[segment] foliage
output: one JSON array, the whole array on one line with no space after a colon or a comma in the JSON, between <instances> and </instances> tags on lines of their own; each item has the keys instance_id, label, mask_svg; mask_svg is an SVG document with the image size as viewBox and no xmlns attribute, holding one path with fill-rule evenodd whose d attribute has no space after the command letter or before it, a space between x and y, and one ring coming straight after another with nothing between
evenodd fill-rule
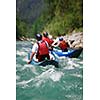
<instances>
[{"instance_id":1,"label":"foliage","mask_svg":"<svg viewBox=\"0 0 100 100\"><path fill-rule=\"evenodd\" d=\"M39 8L38 10L40 11L37 11L37 8L38 7L32 7L32 5L34 5L35 4L31 4L31 7L31 8L35 8L34 9L30 9L31 10L29 15L28 18L26 16L22 17L22 15L20 18L20 14L18 12L17 14L18 17L17 18L16 23L17 35L15 36L20 37L24 36L27 37L33 37L35 33L44 32L42 31L47 31L54 36L58 35L59 34L64 34L64 33L66 34L72 32L74 30L79 31L81 30L82 32L83 24L83 0L72 0L74 1L70 0L41 0L43 1L42 3L38 2L37 1L37 5L39 5L43 4L43 6L41 6L41 11ZM24 0L23 3L27 4L26 1L27 0ZM37 16L37 12L40 13ZM34 2L31 2L33 3L37 0L34 0ZM30 21L28 21L29 19L30 17ZM33 17L30 16L34 15L33 16ZM29 10L29 8L27 9ZM24 19L25 18L27 19Z\"/></svg>"}]
</instances>

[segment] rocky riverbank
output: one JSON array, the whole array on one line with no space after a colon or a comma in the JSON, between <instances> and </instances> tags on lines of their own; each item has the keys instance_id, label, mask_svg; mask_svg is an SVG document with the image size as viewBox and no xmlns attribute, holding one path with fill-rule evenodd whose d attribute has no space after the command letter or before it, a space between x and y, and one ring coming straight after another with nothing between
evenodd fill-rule
<instances>
[{"instance_id":1,"label":"rocky riverbank","mask_svg":"<svg viewBox=\"0 0 100 100\"><path fill-rule=\"evenodd\" d=\"M64 36L65 41L68 42L69 46L72 48L83 48L83 32L78 32L76 33L71 33ZM28 38L22 37L16 40L19 41L31 41L31 43L35 43L33 42L37 41L33 38Z\"/></svg>"},{"instance_id":2,"label":"rocky riverbank","mask_svg":"<svg viewBox=\"0 0 100 100\"><path fill-rule=\"evenodd\" d=\"M15 40L18 41L26 41L35 42L37 40L33 38L27 38L23 36L24 37L21 37Z\"/></svg>"},{"instance_id":3,"label":"rocky riverbank","mask_svg":"<svg viewBox=\"0 0 100 100\"><path fill-rule=\"evenodd\" d=\"M72 33L68 35L64 36L64 38L66 41L67 43L68 41L68 45L69 44L71 48L83 48L83 32L79 32L77 33Z\"/></svg>"}]
</instances>

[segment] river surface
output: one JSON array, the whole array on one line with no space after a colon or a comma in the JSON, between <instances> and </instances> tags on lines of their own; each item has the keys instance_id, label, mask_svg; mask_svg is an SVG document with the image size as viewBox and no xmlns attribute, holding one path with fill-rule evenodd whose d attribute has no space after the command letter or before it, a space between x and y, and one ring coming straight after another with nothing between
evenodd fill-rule
<instances>
[{"instance_id":1,"label":"river surface","mask_svg":"<svg viewBox=\"0 0 100 100\"><path fill-rule=\"evenodd\" d=\"M44 66L46 67L40 66L36 66L25 63L27 62L27 57L28 53L31 49L31 42L23 41L17 41L16 44L16 100L83 100L83 54L81 54L79 58L59 58L59 64L60 68L56 68L52 65Z\"/></svg>"}]
</instances>

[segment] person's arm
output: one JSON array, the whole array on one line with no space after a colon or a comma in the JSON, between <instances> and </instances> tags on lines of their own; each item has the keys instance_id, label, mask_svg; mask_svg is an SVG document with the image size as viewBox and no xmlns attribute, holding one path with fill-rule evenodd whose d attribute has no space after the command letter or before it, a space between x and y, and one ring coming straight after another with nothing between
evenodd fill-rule
<instances>
[{"instance_id":1,"label":"person's arm","mask_svg":"<svg viewBox=\"0 0 100 100\"><path fill-rule=\"evenodd\" d=\"M59 39L60 38L55 38L57 39L53 41L55 42L51 43L53 44L51 45L55 47L56 44L57 46Z\"/></svg>"},{"instance_id":2,"label":"person's arm","mask_svg":"<svg viewBox=\"0 0 100 100\"><path fill-rule=\"evenodd\" d=\"M31 53L30 60L26 63L30 64L32 60L35 53L36 53L38 46L36 42L33 46L32 51L32 55Z\"/></svg>"},{"instance_id":3,"label":"person's arm","mask_svg":"<svg viewBox=\"0 0 100 100\"><path fill-rule=\"evenodd\" d=\"M45 41L46 45L47 46L49 50L53 50L53 48L51 44L49 45L47 41Z\"/></svg>"},{"instance_id":4,"label":"person's arm","mask_svg":"<svg viewBox=\"0 0 100 100\"><path fill-rule=\"evenodd\" d=\"M59 43L60 45L59 41L54 45L51 46L55 47L59 47Z\"/></svg>"},{"instance_id":5,"label":"person's arm","mask_svg":"<svg viewBox=\"0 0 100 100\"><path fill-rule=\"evenodd\" d=\"M30 64L32 60L35 53L36 52L32 52L30 59L28 62L28 64Z\"/></svg>"}]
</instances>

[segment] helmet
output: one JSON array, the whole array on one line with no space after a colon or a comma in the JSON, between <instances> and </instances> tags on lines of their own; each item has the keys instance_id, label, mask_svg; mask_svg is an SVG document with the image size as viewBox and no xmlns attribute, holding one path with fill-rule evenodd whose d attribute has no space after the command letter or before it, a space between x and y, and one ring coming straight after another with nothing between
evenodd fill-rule
<instances>
[{"instance_id":1,"label":"helmet","mask_svg":"<svg viewBox=\"0 0 100 100\"><path fill-rule=\"evenodd\" d=\"M36 38L38 41L42 40L42 35L38 33L37 35L36 33Z\"/></svg>"},{"instance_id":2,"label":"helmet","mask_svg":"<svg viewBox=\"0 0 100 100\"><path fill-rule=\"evenodd\" d=\"M49 35L47 34L49 33L45 32L43 33L44 37L47 37Z\"/></svg>"},{"instance_id":3,"label":"helmet","mask_svg":"<svg viewBox=\"0 0 100 100\"><path fill-rule=\"evenodd\" d=\"M60 36L59 41L62 41L63 39L63 37L61 37Z\"/></svg>"}]
</instances>

